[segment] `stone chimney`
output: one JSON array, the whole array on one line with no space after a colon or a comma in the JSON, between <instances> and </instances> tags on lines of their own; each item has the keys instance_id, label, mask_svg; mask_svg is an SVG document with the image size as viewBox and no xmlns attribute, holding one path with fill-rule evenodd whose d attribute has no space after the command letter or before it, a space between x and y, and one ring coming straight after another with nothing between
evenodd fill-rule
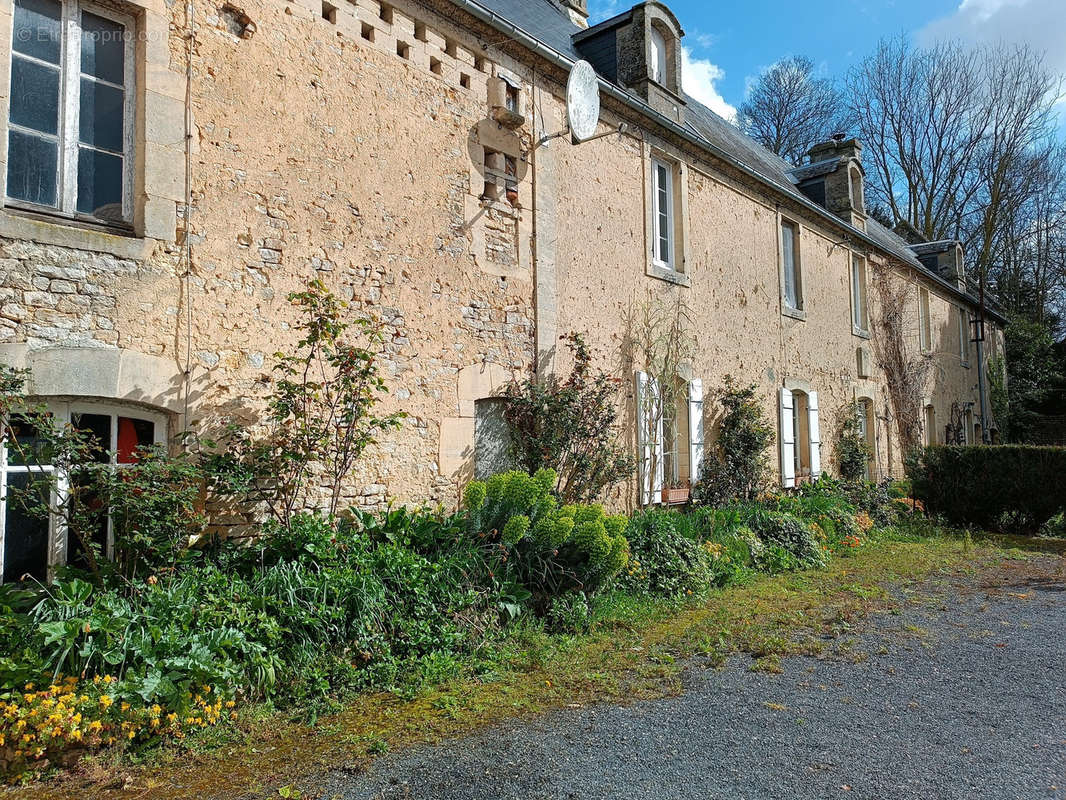
<instances>
[{"instance_id":1,"label":"stone chimney","mask_svg":"<svg viewBox=\"0 0 1066 800\"><path fill-rule=\"evenodd\" d=\"M858 228L865 230L866 218L864 199L864 172L861 162L862 143L856 138L847 139L844 134L834 134L828 141L815 145L808 153L809 165L832 162L824 171L824 205L829 211Z\"/></svg>"},{"instance_id":2,"label":"stone chimney","mask_svg":"<svg viewBox=\"0 0 1066 800\"><path fill-rule=\"evenodd\" d=\"M587 0L551 0L574 24L582 28L588 28L588 18L589 14L587 6Z\"/></svg>"}]
</instances>

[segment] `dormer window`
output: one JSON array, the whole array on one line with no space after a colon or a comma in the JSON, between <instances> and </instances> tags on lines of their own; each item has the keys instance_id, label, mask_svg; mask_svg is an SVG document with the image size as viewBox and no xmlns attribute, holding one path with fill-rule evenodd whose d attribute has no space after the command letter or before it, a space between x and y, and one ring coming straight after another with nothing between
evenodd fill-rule
<instances>
[{"instance_id":1,"label":"dormer window","mask_svg":"<svg viewBox=\"0 0 1066 800\"><path fill-rule=\"evenodd\" d=\"M850 192L853 209L860 212L865 212L864 201L863 178L862 174L856 166L852 165L849 169Z\"/></svg>"},{"instance_id":2,"label":"dormer window","mask_svg":"<svg viewBox=\"0 0 1066 800\"><path fill-rule=\"evenodd\" d=\"M651 30L650 43L650 76L652 80L661 85L666 85L667 79L668 49L666 39L663 33L658 27L653 25Z\"/></svg>"}]
</instances>

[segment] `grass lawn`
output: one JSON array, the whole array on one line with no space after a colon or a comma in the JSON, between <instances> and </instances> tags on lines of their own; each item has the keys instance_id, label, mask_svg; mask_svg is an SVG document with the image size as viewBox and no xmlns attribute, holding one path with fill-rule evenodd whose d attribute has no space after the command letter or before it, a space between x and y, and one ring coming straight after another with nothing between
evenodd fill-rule
<instances>
[{"instance_id":1,"label":"grass lawn","mask_svg":"<svg viewBox=\"0 0 1066 800\"><path fill-rule=\"evenodd\" d=\"M60 798L184 798L257 796L298 798L301 778L328 768L363 770L377 754L419 743L432 742L509 718L594 703L626 703L680 692L680 671L696 657L711 666L738 652L749 657L752 669L775 671L784 655L801 654L860 660L866 655L855 649L851 633L869 614L892 613L906 603L950 603L942 589L962 578L972 587L1000 583L1022 576L1052 555L1066 559L1066 540L1040 540L1005 537L970 538L943 534L916 541L879 540L832 562L827 569L756 578L747 584L714 591L698 603L680 606L614 595L603 602L591 634L553 637L535 625L517 625L503 638L484 648L461 676L411 698L388 694L363 695L334 715L320 717L314 725L262 707L246 709L235 724L210 730L150 753L142 764L99 754L75 772L49 782L13 789L19 797Z\"/></svg>"}]
</instances>

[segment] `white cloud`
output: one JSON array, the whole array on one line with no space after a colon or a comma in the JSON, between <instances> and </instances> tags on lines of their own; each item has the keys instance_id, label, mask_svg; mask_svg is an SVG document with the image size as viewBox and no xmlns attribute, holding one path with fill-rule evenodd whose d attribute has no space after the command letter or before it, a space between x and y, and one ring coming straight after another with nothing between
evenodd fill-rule
<instances>
[{"instance_id":1,"label":"white cloud","mask_svg":"<svg viewBox=\"0 0 1066 800\"><path fill-rule=\"evenodd\" d=\"M952 14L928 24L916 33L919 43L928 44L938 40L957 39L976 44L1003 42L1029 45L1036 51L1045 53L1047 67L1061 75L1066 75L1066 4L1061 0L963 0Z\"/></svg>"},{"instance_id":2,"label":"white cloud","mask_svg":"<svg viewBox=\"0 0 1066 800\"><path fill-rule=\"evenodd\" d=\"M716 87L716 83L724 78L725 72L709 60L694 57L688 47L682 47L682 81L684 91L719 115L728 120L735 119L736 109L725 100Z\"/></svg>"}]
</instances>

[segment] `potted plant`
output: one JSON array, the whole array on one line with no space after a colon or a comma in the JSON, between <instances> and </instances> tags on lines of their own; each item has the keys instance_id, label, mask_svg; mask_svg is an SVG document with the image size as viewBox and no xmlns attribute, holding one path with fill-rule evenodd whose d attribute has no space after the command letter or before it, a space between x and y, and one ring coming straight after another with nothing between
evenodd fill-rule
<instances>
[{"instance_id":1,"label":"potted plant","mask_svg":"<svg viewBox=\"0 0 1066 800\"><path fill-rule=\"evenodd\" d=\"M662 503L668 505L680 504L688 502L690 495L690 487L688 482L682 481L677 481L662 489Z\"/></svg>"}]
</instances>

